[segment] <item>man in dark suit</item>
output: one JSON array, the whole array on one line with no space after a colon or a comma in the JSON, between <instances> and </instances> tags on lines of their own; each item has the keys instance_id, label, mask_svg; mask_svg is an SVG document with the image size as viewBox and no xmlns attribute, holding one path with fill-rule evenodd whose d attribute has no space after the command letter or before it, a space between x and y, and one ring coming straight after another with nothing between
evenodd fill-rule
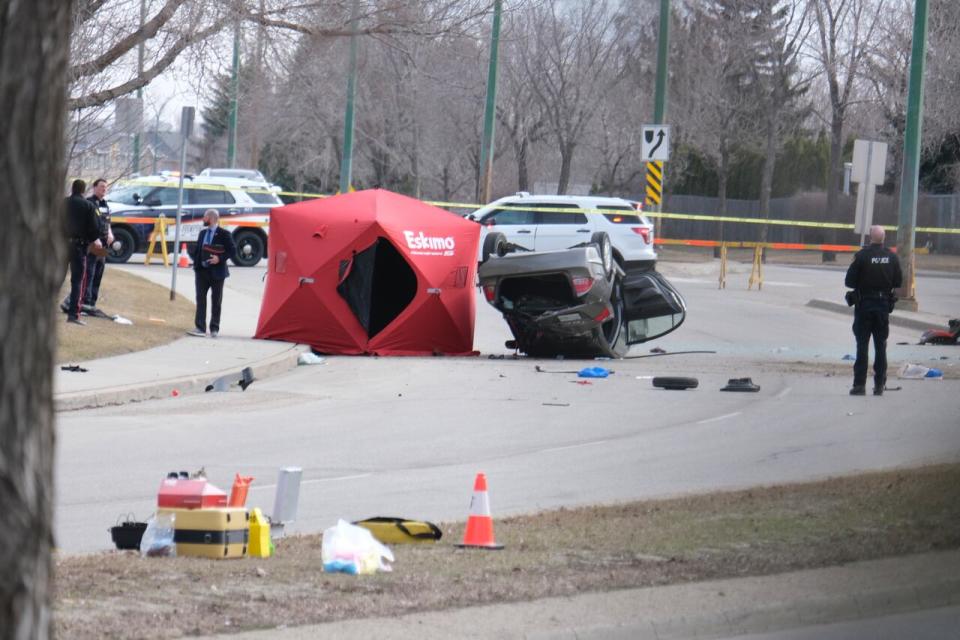
<instances>
[{"instance_id":1,"label":"man in dark suit","mask_svg":"<svg viewBox=\"0 0 960 640\"><path fill-rule=\"evenodd\" d=\"M201 232L191 254L195 273L196 301L195 329L188 332L189 336L206 337L206 310L207 294L211 291L210 337L215 338L219 336L221 309L224 281L229 275L227 260L235 257L235 244L231 234L219 226L219 215L216 210L210 209L203 214L204 228Z\"/></svg>"}]
</instances>

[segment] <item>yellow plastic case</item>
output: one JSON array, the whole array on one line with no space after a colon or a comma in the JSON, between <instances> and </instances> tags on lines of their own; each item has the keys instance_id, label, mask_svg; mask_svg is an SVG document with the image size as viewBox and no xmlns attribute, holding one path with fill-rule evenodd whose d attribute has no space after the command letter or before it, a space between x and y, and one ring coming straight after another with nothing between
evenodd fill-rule
<instances>
[{"instance_id":1,"label":"yellow plastic case","mask_svg":"<svg viewBox=\"0 0 960 640\"><path fill-rule=\"evenodd\" d=\"M249 513L244 507L224 507L220 508L188 509L159 509L157 514L174 513L174 538L177 556L205 557L215 559L241 558L246 556L249 538Z\"/></svg>"}]
</instances>

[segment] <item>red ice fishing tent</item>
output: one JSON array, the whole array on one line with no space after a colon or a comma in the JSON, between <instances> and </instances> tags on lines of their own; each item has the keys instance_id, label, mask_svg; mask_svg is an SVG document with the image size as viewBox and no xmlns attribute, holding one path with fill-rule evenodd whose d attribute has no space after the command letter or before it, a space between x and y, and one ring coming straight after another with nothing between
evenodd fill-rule
<instances>
[{"instance_id":1,"label":"red ice fishing tent","mask_svg":"<svg viewBox=\"0 0 960 640\"><path fill-rule=\"evenodd\" d=\"M477 224L423 202L384 190L368 190L279 207L271 212L268 274L255 337L307 344L320 353L397 355L472 354L476 304L474 286L480 228Z\"/></svg>"}]
</instances>

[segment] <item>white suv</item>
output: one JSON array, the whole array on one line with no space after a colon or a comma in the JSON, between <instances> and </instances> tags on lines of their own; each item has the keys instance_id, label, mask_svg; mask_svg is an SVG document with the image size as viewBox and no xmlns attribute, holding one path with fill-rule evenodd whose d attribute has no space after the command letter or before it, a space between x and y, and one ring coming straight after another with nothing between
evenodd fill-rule
<instances>
[{"instance_id":1,"label":"white suv","mask_svg":"<svg viewBox=\"0 0 960 640\"><path fill-rule=\"evenodd\" d=\"M614 259L625 269L648 269L654 267L657 257L654 247L654 226L630 201L619 198L582 196L534 195L520 191L515 195L496 200L468 216L482 225L480 246L483 247L487 234L494 231L504 234L508 242L533 251L565 249L591 240L594 233L602 231L607 233L613 246Z\"/></svg>"}]
</instances>

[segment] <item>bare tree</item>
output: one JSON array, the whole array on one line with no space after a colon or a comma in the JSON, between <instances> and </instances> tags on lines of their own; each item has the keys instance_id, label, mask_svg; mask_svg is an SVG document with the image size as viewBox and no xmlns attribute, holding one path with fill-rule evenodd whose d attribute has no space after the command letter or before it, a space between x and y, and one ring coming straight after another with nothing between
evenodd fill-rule
<instances>
[{"instance_id":1,"label":"bare tree","mask_svg":"<svg viewBox=\"0 0 960 640\"><path fill-rule=\"evenodd\" d=\"M611 68L615 52L614 17L605 0L587 0L572 7L557 0L546 0L542 6L534 6L528 15L529 25L525 28L530 34L523 57L528 84L536 94L561 157L557 194L566 194L570 179L574 154L586 130L606 92L619 76L621 69Z\"/></svg>"},{"instance_id":2,"label":"bare tree","mask_svg":"<svg viewBox=\"0 0 960 640\"><path fill-rule=\"evenodd\" d=\"M0 526L5 536L0 551L0 638L20 640L50 638L51 605L53 473L54 447L53 367L56 348L54 296L64 276L66 255L63 221L63 163L66 80L63 72L68 60L72 1L38 0L31 2L0 0L0 107L6 122L0 133L0 170L5 176L0 191L6 204L5 229L0 240L0 358L4 366L0 382Z\"/></svg>"},{"instance_id":3,"label":"bare tree","mask_svg":"<svg viewBox=\"0 0 960 640\"><path fill-rule=\"evenodd\" d=\"M773 176L778 152L787 133L796 128L806 108L801 102L811 80L800 75L799 60L802 44L809 31L802 0L757 0L754 25L761 38L755 66L756 90L759 112L759 126L763 156L760 191L760 216L769 218ZM760 241L767 242L767 225L762 225Z\"/></svg>"},{"instance_id":4,"label":"bare tree","mask_svg":"<svg viewBox=\"0 0 960 640\"><path fill-rule=\"evenodd\" d=\"M830 152L827 185L827 213L832 216L837 211L840 187L843 178L842 159L844 140L844 129L849 108L856 98L855 90L876 35L881 14L885 9L885 0L809 0L817 38L810 38L813 56L818 62L828 90L830 113L824 120L828 122L830 130Z\"/></svg>"}]
</instances>

